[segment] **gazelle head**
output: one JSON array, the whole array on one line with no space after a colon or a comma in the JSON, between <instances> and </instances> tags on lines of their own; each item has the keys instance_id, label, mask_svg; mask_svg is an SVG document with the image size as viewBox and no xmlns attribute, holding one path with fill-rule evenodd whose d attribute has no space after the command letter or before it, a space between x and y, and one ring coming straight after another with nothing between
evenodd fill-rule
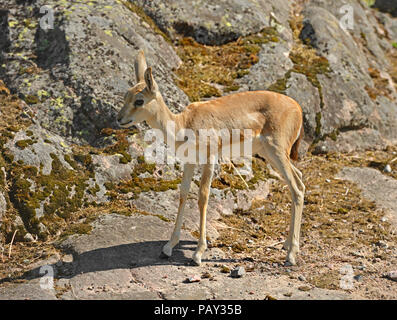
<instances>
[{"instance_id":1,"label":"gazelle head","mask_svg":"<svg viewBox=\"0 0 397 320\"><path fill-rule=\"evenodd\" d=\"M143 50L140 50L135 61L135 72L137 84L127 91L124 98L124 105L117 116L117 120L121 128L128 128L135 124L145 121L149 121L155 117L158 107L159 99L162 99L161 95L158 89L158 86L153 77L151 66L148 69Z\"/></svg>"}]
</instances>

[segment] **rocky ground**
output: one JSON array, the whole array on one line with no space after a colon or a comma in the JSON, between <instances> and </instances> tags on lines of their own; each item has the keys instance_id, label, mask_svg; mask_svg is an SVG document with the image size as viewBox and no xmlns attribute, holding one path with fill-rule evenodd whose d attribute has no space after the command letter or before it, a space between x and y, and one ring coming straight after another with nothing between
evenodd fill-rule
<instances>
[{"instance_id":1,"label":"rocky ground","mask_svg":"<svg viewBox=\"0 0 397 320\"><path fill-rule=\"evenodd\" d=\"M397 77L397 22L395 8L379 0L370 9L371 1L192 1L103 1L0 1L0 299L396 299L397 226L397 147L396 81ZM246 90L272 90L294 97L304 110L305 137L298 166L303 173L306 192L300 253L297 266L284 266L285 252L281 248L289 222L290 197L286 186L261 158L255 158L253 175L244 177L249 187L226 166L218 166L208 210L208 249L201 267L190 266L190 258L196 244L198 223L197 195L198 171L189 198L181 243L170 260L159 259L161 248L170 236L179 200L178 191L181 175L180 165L156 165L147 163L143 156L145 124L133 130L118 130L114 121L126 89L134 83L134 59L139 48L144 50L167 104L173 112L180 112L188 103ZM40 28L40 7L45 4L55 9L54 29L45 31ZM340 26L340 8L347 3L354 11L354 27L344 31ZM54 285L48 289L41 289L45 264L54 275Z\"/></svg>"}]
</instances>

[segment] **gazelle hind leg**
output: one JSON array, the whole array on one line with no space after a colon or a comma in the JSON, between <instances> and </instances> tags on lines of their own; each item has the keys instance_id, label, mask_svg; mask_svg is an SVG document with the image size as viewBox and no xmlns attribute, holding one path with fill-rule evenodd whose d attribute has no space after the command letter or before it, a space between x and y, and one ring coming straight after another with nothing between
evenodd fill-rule
<instances>
[{"instance_id":1,"label":"gazelle hind leg","mask_svg":"<svg viewBox=\"0 0 397 320\"><path fill-rule=\"evenodd\" d=\"M298 169L290 162L291 169L292 169L295 180L297 184L298 189L304 194L305 192L305 187L302 181L302 174L300 170ZM285 242L284 243L283 247L285 250L289 250L291 246L292 238L292 234L293 233L289 232L288 236ZM293 230L291 229L292 227L292 220L291 218L290 230ZM299 251L299 246L298 249L297 254Z\"/></svg>"},{"instance_id":2,"label":"gazelle hind leg","mask_svg":"<svg viewBox=\"0 0 397 320\"><path fill-rule=\"evenodd\" d=\"M284 246L288 250L287 261L293 265L296 264L296 255L299 251L299 240L304 194L304 186L301 178L296 168L293 168L293 166L282 148L278 148L264 143L264 149L265 157L278 172L280 173L287 184L290 190L292 198L292 205L290 227L288 236Z\"/></svg>"},{"instance_id":3,"label":"gazelle hind leg","mask_svg":"<svg viewBox=\"0 0 397 320\"><path fill-rule=\"evenodd\" d=\"M196 265L201 265L201 259L203 254L207 248L206 233L206 215L211 183L214 167L214 163L210 163L203 165L203 170L200 184L199 193L199 197L198 204L200 212L200 236L197 248L193 255L192 259Z\"/></svg>"},{"instance_id":4,"label":"gazelle hind leg","mask_svg":"<svg viewBox=\"0 0 397 320\"><path fill-rule=\"evenodd\" d=\"M162 252L166 257L170 257L172 255L172 251L175 246L180 240L180 231L182 226L184 209L185 207L187 197L189 192L192 179L194 173L195 165L193 164L185 164L184 169L182 181L180 187L180 201L176 220L174 229L171 237L167 244L163 247Z\"/></svg>"}]
</instances>

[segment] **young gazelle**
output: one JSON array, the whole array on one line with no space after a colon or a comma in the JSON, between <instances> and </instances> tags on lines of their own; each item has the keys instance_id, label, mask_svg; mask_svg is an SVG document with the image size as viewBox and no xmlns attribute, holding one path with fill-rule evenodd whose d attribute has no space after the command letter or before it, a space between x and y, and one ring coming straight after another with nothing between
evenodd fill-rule
<instances>
[{"instance_id":1,"label":"young gazelle","mask_svg":"<svg viewBox=\"0 0 397 320\"><path fill-rule=\"evenodd\" d=\"M200 129L230 130L235 129L252 129L252 154L257 154L266 159L281 175L287 184L292 196L292 213L289 234L283 246L287 251L287 263L296 264L296 255L299 250L299 239L305 187L302 181L302 173L291 163L290 158L297 160L299 144L303 134L302 110L298 103L292 99L284 95L268 91L262 91L242 92L204 102L190 104L179 114L173 114L166 105L152 74L152 69L148 67L142 49L138 54L135 63L135 69L137 84L126 93L124 106L120 112L117 119L121 127L126 128L140 122L146 121L148 125L167 133L167 123L172 120L175 125L175 132L186 129L190 129L197 133ZM193 261L200 266L202 256L207 247L206 240L206 213L214 166L213 160L203 164L198 203L200 214L200 236L197 248L193 256ZM170 241L162 248L162 253L171 257L173 247L179 242L184 209L191 182L196 164L186 162L180 189L180 203L174 229Z\"/></svg>"}]
</instances>

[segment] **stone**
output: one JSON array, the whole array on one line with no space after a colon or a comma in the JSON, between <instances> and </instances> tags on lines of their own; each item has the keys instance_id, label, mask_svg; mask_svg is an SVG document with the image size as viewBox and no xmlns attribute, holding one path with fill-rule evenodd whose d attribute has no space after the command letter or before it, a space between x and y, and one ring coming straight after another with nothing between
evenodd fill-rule
<instances>
[{"instance_id":1,"label":"stone","mask_svg":"<svg viewBox=\"0 0 397 320\"><path fill-rule=\"evenodd\" d=\"M200 282L201 280L200 276L196 275L191 275L193 276L189 276L186 280L187 284L188 283Z\"/></svg>"},{"instance_id":2,"label":"stone","mask_svg":"<svg viewBox=\"0 0 397 320\"><path fill-rule=\"evenodd\" d=\"M298 278L300 281L306 281L306 279L303 275L299 275Z\"/></svg>"},{"instance_id":3,"label":"stone","mask_svg":"<svg viewBox=\"0 0 397 320\"><path fill-rule=\"evenodd\" d=\"M288 25L288 15L290 4L287 0L282 0L271 2L262 0L256 1L252 1L230 0L232 1L220 0L210 1L200 0L190 3L182 0L170 1L153 0L149 2L144 0L139 0L135 2L141 6L146 13L151 17L162 30L164 30L173 37L180 34L186 37L192 37L199 43L210 45L217 45L236 40L241 36L257 33L265 27L273 25L279 26L285 30Z\"/></svg>"},{"instance_id":4,"label":"stone","mask_svg":"<svg viewBox=\"0 0 397 320\"><path fill-rule=\"evenodd\" d=\"M388 163L384 168L383 171L386 173L391 173L392 171L391 167Z\"/></svg>"},{"instance_id":5,"label":"stone","mask_svg":"<svg viewBox=\"0 0 397 320\"><path fill-rule=\"evenodd\" d=\"M244 267L240 266L235 268L231 271L230 276L233 278L240 278L244 276L245 275L245 271Z\"/></svg>"},{"instance_id":6,"label":"stone","mask_svg":"<svg viewBox=\"0 0 397 320\"><path fill-rule=\"evenodd\" d=\"M397 281L397 271L391 271L387 273L386 277L390 279L390 280Z\"/></svg>"},{"instance_id":7,"label":"stone","mask_svg":"<svg viewBox=\"0 0 397 320\"><path fill-rule=\"evenodd\" d=\"M26 233L23 238L25 240L23 241L30 242L34 242L35 240L33 236L29 233Z\"/></svg>"}]
</instances>

